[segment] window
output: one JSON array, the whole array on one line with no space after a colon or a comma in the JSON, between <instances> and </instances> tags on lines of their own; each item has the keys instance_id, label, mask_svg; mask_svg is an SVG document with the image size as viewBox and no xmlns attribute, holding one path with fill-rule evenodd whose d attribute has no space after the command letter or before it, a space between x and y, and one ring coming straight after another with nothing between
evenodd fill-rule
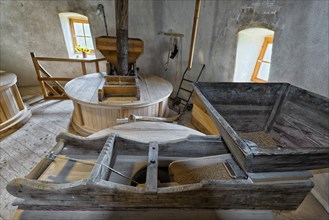
<instances>
[{"instance_id":1,"label":"window","mask_svg":"<svg viewBox=\"0 0 329 220\"><path fill-rule=\"evenodd\" d=\"M238 34L238 38L236 56L236 60L233 79L234 82L264 82L268 81L270 72L271 56L272 49L274 36L274 31L264 28L246 28L248 29L241 30Z\"/></svg>"},{"instance_id":2,"label":"window","mask_svg":"<svg viewBox=\"0 0 329 220\"><path fill-rule=\"evenodd\" d=\"M262 47L257 60L256 63L253 74L251 78L251 81L258 82L267 82L269 77L269 74L271 57L273 42L273 37L265 37Z\"/></svg>"},{"instance_id":3,"label":"window","mask_svg":"<svg viewBox=\"0 0 329 220\"><path fill-rule=\"evenodd\" d=\"M87 54L87 58L95 58L93 39L89 22L88 17L81 14L76 13L72 12L64 12L59 14L60 21L68 54L69 58L83 58L83 54L75 51L76 46L79 45L82 47L88 47L88 49L91 49L91 53Z\"/></svg>"},{"instance_id":4,"label":"window","mask_svg":"<svg viewBox=\"0 0 329 220\"><path fill-rule=\"evenodd\" d=\"M82 47L86 47L91 50L92 54L94 52L94 48L91 33L89 23L87 19L76 19L70 18L70 25L72 38L73 46L74 48L79 45Z\"/></svg>"}]
</instances>

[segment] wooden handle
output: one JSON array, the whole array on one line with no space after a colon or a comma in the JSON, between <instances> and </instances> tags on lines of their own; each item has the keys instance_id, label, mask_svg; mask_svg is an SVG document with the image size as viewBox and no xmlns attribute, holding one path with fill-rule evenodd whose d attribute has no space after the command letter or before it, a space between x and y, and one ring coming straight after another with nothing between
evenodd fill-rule
<instances>
[{"instance_id":1,"label":"wooden handle","mask_svg":"<svg viewBox=\"0 0 329 220\"><path fill-rule=\"evenodd\" d=\"M191 69L192 67L194 53L196 37L198 25L199 17L200 14L201 0L196 0L195 8L194 19L193 28L191 38L190 51L189 55L188 68Z\"/></svg>"}]
</instances>

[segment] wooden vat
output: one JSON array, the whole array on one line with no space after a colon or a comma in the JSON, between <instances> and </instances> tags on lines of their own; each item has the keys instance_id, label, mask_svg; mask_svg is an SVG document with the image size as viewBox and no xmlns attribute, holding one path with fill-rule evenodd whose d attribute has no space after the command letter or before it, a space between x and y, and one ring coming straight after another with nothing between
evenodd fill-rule
<instances>
[{"instance_id":1,"label":"wooden vat","mask_svg":"<svg viewBox=\"0 0 329 220\"><path fill-rule=\"evenodd\" d=\"M219 137L211 136L191 136L179 141L142 143L119 137L113 134L94 138L85 138L62 132L57 138L58 143L42 161L24 178L16 178L7 185L8 192L21 199L14 204L24 209L59 210L120 210L148 208L227 209L237 208L246 209L296 209L303 200L312 187L311 175L305 172L247 173L240 168L229 153L225 144ZM181 184L172 181L177 177L160 178L166 172L177 176L181 168L186 169L186 164L192 164L191 160L199 161L192 166L201 166L211 157L210 163L219 163L226 167L225 171L230 178L211 177L185 184ZM139 171L145 171L144 178L135 178ZM138 180L138 185L132 183L132 181L117 174L119 173L131 179Z\"/></svg>"},{"instance_id":2,"label":"wooden vat","mask_svg":"<svg viewBox=\"0 0 329 220\"><path fill-rule=\"evenodd\" d=\"M318 169L316 168L328 167L329 163L329 99L321 96L291 85L283 83L268 83L264 84L250 83L205 83L199 82L194 85L196 93L204 104L216 125L223 139L239 164L246 172L264 172Z\"/></svg>"},{"instance_id":3,"label":"wooden vat","mask_svg":"<svg viewBox=\"0 0 329 220\"><path fill-rule=\"evenodd\" d=\"M172 86L168 81L156 76L139 76L139 78L122 76L107 76L103 73L93 73L72 80L65 85L65 91L69 98L73 101L74 107L71 123L74 129L80 134L86 136L94 133L100 130L111 127L117 124L116 119L125 118L132 114L142 116L165 117L168 112L167 106L168 98L172 91ZM114 92L116 95L104 98L104 94ZM118 97L119 92L128 96L122 96ZM128 84L133 82L134 78L136 85ZM121 89L116 90L114 89L121 86Z\"/></svg>"},{"instance_id":4,"label":"wooden vat","mask_svg":"<svg viewBox=\"0 0 329 220\"><path fill-rule=\"evenodd\" d=\"M31 111L25 106L23 102L20 94L16 85L17 79L16 74L6 72L1 70L0 75L0 139L8 135L16 130L25 124L31 116Z\"/></svg>"}]
</instances>

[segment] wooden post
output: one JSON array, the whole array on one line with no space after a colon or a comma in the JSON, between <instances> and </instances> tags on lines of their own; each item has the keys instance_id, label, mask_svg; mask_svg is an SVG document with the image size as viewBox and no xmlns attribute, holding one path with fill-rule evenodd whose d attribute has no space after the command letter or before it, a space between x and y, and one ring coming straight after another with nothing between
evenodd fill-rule
<instances>
[{"instance_id":1,"label":"wooden post","mask_svg":"<svg viewBox=\"0 0 329 220\"><path fill-rule=\"evenodd\" d=\"M36 73L38 78L41 78L42 76L40 72L39 62L38 61L36 57L34 52L32 52L30 53L35 69ZM45 87L44 81L41 81L39 80L40 85L42 93L43 93L45 99L46 98L48 97L48 93Z\"/></svg>"},{"instance_id":2,"label":"wooden post","mask_svg":"<svg viewBox=\"0 0 329 220\"><path fill-rule=\"evenodd\" d=\"M200 12L201 2L201 0L196 0L195 8L194 19L193 28L191 38L190 51L188 64L188 68L191 69L192 67L194 52L196 39L198 24Z\"/></svg>"},{"instance_id":3,"label":"wooden post","mask_svg":"<svg viewBox=\"0 0 329 220\"><path fill-rule=\"evenodd\" d=\"M117 52L117 63L118 61L117 69L118 75L127 75L128 73L128 0L115 0L116 22Z\"/></svg>"}]
</instances>

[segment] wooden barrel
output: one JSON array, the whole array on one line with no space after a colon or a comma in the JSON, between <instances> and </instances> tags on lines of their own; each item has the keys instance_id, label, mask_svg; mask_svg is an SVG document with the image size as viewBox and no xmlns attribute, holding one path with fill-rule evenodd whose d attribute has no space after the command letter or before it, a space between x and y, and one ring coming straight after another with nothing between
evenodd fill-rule
<instances>
[{"instance_id":1,"label":"wooden barrel","mask_svg":"<svg viewBox=\"0 0 329 220\"><path fill-rule=\"evenodd\" d=\"M16 130L26 123L31 116L31 112L24 104L16 84L17 78L15 74L6 72L4 71L0 71L0 130L0 139L8 135Z\"/></svg>"},{"instance_id":2,"label":"wooden barrel","mask_svg":"<svg viewBox=\"0 0 329 220\"><path fill-rule=\"evenodd\" d=\"M116 119L128 118L131 114L142 116L165 117L168 112L167 101L173 89L172 85L167 81L159 77L153 75L145 76L140 76L138 79L139 91L139 97L136 101L110 102L100 102L98 98L98 90L100 85L105 82L105 73L93 73L73 79L65 85L65 91L68 96L73 102L74 106L74 110L71 121L71 124L75 131L84 136L90 135L98 131L117 125Z\"/></svg>"}]
</instances>

